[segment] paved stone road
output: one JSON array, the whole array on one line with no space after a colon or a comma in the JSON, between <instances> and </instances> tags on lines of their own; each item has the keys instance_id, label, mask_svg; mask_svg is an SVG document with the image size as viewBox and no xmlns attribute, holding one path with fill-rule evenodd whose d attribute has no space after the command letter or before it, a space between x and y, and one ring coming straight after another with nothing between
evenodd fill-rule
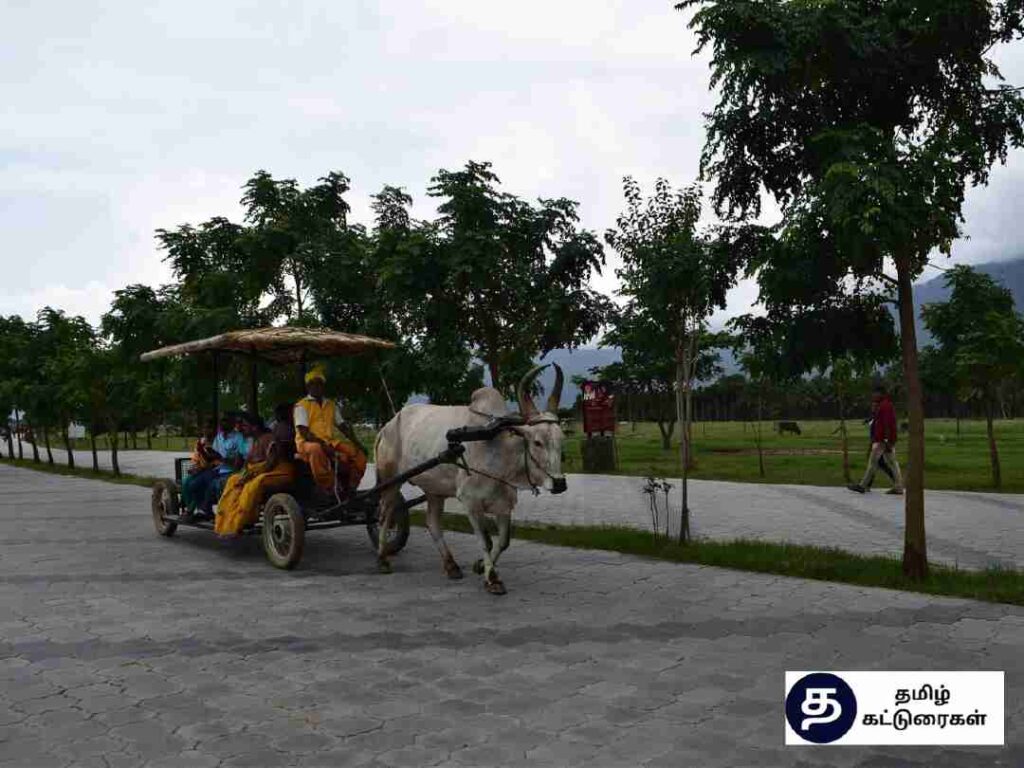
<instances>
[{"instance_id":1,"label":"paved stone road","mask_svg":"<svg viewBox=\"0 0 1024 768\"><path fill-rule=\"evenodd\" d=\"M861 497L842 488L705 481L691 482L692 533L715 539L748 538L837 547L863 553L901 555L903 536L903 499L876 492ZM1024 495L929 491L926 495L929 554L932 560L974 569L991 565L1024 568ZM521 494L516 519L567 524L616 524L651 529L646 497L642 493L643 478L593 475L570 475L568 493L558 496ZM173 454L154 451L130 451L121 453L122 470L140 475L167 476L173 473ZM678 482L672 496L673 509L679 509ZM92 465L87 452L76 459L82 464ZM372 467L363 484L373 484ZM448 509L459 512L459 503L451 501Z\"/></svg>"},{"instance_id":2,"label":"paved stone road","mask_svg":"<svg viewBox=\"0 0 1024 768\"><path fill-rule=\"evenodd\" d=\"M9 766L381 766L864 766L1019 766L1024 764L1024 609L589 553L514 542L501 566L510 594L503 599L486 595L475 578L449 583L425 532L416 529L392 576L378 576L363 531L352 529L312 535L301 568L289 574L270 568L252 539L230 547L197 530L162 540L151 530L147 490L0 467L0 765ZM782 688L785 669L1002 669L1007 671L1007 748L783 748ZM476 555L473 541L453 534L453 548L464 564Z\"/></svg>"}]
</instances>

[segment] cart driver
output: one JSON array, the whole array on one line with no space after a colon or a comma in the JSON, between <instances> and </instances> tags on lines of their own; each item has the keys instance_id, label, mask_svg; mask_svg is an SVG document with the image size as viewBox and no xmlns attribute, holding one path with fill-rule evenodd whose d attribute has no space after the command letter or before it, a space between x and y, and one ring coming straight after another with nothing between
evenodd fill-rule
<instances>
[{"instance_id":1,"label":"cart driver","mask_svg":"<svg viewBox=\"0 0 1024 768\"><path fill-rule=\"evenodd\" d=\"M317 485L332 492L337 482L340 490L353 490L358 487L366 468L367 460L365 451L359 443L351 429L343 420L340 406L336 401L325 397L326 375L323 367L314 367L305 376L307 395L295 405L293 416L295 429L296 457L307 463ZM335 477L334 466L336 460L339 476Z\"/></svg>"}]
</instances>

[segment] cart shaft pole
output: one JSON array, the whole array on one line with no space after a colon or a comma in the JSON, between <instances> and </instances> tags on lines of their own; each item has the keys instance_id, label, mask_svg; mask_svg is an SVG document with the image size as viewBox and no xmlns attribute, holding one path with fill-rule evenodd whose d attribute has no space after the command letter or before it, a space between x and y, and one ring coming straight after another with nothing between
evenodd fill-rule
<instances>
[{"instance_id":1,"label":"cart shaft pole","mask_svg":"<svg viewBox=\"0 0 1024 768\"><path fill-rule=\"evenodd\" d=\"M464 452L464 447L460 444L450 444L448 448L436 457L409 469L384 482L373 487L372 492L377 493L403 483L412 478L441 464L451 463Z\"/></svg>"}]
</instances>

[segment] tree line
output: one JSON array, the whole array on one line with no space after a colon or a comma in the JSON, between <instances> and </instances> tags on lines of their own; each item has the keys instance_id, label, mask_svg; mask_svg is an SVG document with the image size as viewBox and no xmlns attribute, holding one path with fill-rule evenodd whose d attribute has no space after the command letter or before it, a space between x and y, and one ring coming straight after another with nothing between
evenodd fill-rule
<instances>
[{"instance_id":1,"label":"tree line","mask_svg":"<svg viewBox=\"0 0 1024 768\"><path fill-rule=\"evenodd\" d=\"M159 287L132 285L118 291L97 327L48 306L32 319L0 318L0 409L14 417L5 437L9 455L15 455L14 436L31 430L33 458L42 446L52 464L52 441L69 448L68 428L75 422L86 425L90 438L107 433L116 456L120 433L151 435L157 426L173 424L188 432L213 414L214 380L222 402L239 407L248 402L251 367L259 366L259 400L265 404L294 401L302 379L293 371L237 359L216 361L209 356L142 364L138 357L147 350L233 330L281 324L331 327L397 341L398 351L374 360L333 360L328 367L341 380L350 416L379 423L415 392L441 403L465 402L487 373L494 385L509 393L535 358L557 348L572 348L592 338L607 321L613 303L589 285L605 262L601 238L580 226L576 202L560 197L530 202L504 191L488 163L469 162L459 171L440 170L431 181L427 194L437 201L438 217L425 222L410 217L412 198L403 190L388 186L372 197L373 223L367 226L349 221L349 178L333 171L309 187L259 171L243 185L241 223L223 217L156 231L157 241L175 281Z\"/></svg>"}]
</instances>

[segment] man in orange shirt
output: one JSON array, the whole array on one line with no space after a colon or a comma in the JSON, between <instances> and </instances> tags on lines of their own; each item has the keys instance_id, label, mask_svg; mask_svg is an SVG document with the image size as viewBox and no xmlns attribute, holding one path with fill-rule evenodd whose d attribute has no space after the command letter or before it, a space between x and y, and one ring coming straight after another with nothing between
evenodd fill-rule
<instances>
[{"instance_id":1,"label":"man in orange shirt","mask_svg":"<svg viewBox=\"0 0 1024 768\"><path fill-rule=\"evenodd\" d=\"M293 415L296 437L296 457L308 464L317 485L332 492L337 484L340 491L353 490L358 487L366 468L367 460L366 452L342 417L340 405L334 400L325 397L326 376L323 368L315 367L307 373L305 379L308 394L295 405Z\"/></svg>"}]
</instances>

